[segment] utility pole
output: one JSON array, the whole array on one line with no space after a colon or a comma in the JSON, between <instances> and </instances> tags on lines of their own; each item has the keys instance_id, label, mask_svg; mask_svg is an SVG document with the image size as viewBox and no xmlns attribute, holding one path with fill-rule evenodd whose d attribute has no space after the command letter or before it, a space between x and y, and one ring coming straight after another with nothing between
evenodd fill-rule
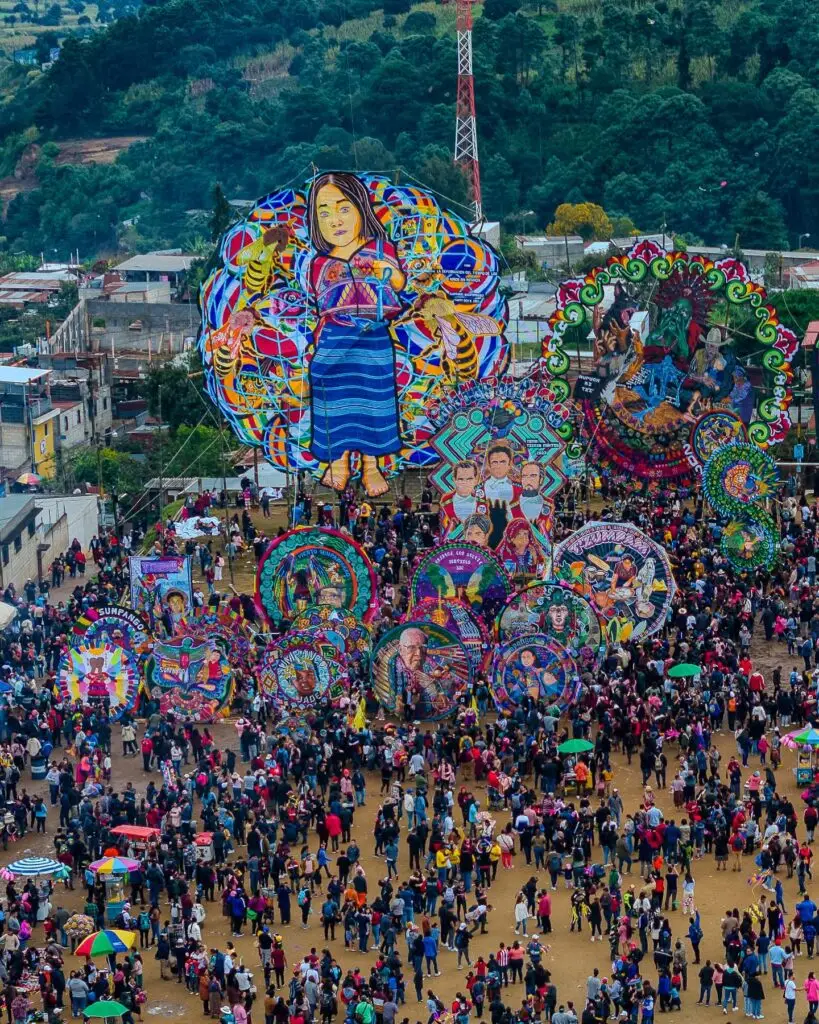
<instances>
[{"instance_id":1,"label":"utility pole","mask_svg":"<svg viewBox=\"0 0 819 1024\"><path fill-rule=\"evenodd\" d=\"M228 497L226 477L226 460L224 442L224 432L221 423L219 429L223 490L224 504L224 524L226 543L230 543L229 523L228 512ZM228 560L231 583L232 585L234 581L233 555L229 555Z\"/></svg>"},{"instance_id":2,"label":"utility pole","mask_svg":"<svg viewBox=\"0 0 819 1024\"><path fill-rule=\"evenodd\" d=\"M163 456L162 417L162 388L160 383L158 386L158 408L159 430L158 444L159 446L159 514L158 518L160 523L163 523L163 511L164 505L163 496L164 492L163 471Z\"/></svg>"}]
</instances>

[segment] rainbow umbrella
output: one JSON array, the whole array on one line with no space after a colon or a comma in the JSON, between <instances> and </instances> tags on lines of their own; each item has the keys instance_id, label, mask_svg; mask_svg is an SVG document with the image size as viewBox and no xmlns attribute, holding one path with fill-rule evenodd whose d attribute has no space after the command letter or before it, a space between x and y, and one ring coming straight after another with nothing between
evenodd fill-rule
<instances>
[{"instance_id":1,"label":"rainbow umbrella","mask_svg":"<svg viewBox=\"0 0 819 1024\"><path fill-rule=\"evenodd\" d=\"M87 956L107 955L127 952L135 943L136 933L115 929L106 929L93 933L81 942L74 952L76 956Z\"/></svg>"},{"instance_id":2,"label":"rainbow umbrella","mask_svg":"<svg viewBox=\"0 0 819 1024\"><path fill-rule=\"evenodd\" d=\"M790 733L782 738L782 744L790 749L795 749L800 746L806 746L815 747L819 746L819 731L811 727L807 727Z\"/></svg>"},{"instance_id":3,"label":"rainbow umbrella","mask_svg":"<svg viewBox=\"0 0 819 1024\"><path fill-rule=\"evenodd\" d=\"M90 870L99 874L126 874L139 870L140 866L136 860L119 856L107 856L93 862L89 866Z\"/></svg>"}]
</instances>

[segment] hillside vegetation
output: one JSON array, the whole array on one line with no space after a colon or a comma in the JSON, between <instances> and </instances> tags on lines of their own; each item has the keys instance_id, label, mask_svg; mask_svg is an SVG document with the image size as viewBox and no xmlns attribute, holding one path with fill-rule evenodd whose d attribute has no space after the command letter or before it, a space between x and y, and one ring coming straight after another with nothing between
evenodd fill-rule
<instances>
[{"instance_id":1,"label":"hillside vegetation","mask_svg":"<svg viewBox=\"0 0 819 1024\"><path fill-rule=\"evenodd\" d=\"M312 165L386 171L412 177L456 201L466 199L464 181L451 162L455 93L454 5L397 0L247 0L167 0L145 6L85 40L66 39L60 59L45 73L14 69L5 71L0 118L0 174L11 175L26 145L41 145L35 187L10 202L3 231L7 249L79 248L85 256L126 247L190 244L207 234L213 185L219 181L229 198L251 198L308 174ZM692 239L766 249L794 243L807 231L819 242L819 23L814 0L487 0L475 8L474 57L485 211L511 228L544 228L561 202L593 201L645 231L666 225ZM111 164L75 167L57 164L47 141L91 136L146 136Z\"/></svg>"}]
</instances>

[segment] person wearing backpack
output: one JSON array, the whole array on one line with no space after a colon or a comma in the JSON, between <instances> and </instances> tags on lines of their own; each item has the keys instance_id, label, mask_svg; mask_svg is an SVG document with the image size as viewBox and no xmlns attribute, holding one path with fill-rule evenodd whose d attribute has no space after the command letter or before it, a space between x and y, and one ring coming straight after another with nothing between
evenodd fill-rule
<instances>
[{"instance_id":1,"label":"person wearing backpack","mask_svg":"<svg viewBox=\"0 0 819 1024\"><path fill-rule=\"evenodd\" d=\"M299 891L297 897L297 902L301 911L302 921L302 928L307 930L308 924L308 920L311 910L312 897L308 886L305 884Z\"/></svg>"},{"instance_id":2,"label":"person wearing backpack","mask_svg":"<svg viewBox=\"0 0 819 1024\"><path fill-rule=\"evenodd\" d=\"M150 933L151 927L150 920L150 916L145 906L142 906L139 914L137 920L138 929L140 934L140 948L148 948L150 944Z\"/></svg>"}]
</instances>

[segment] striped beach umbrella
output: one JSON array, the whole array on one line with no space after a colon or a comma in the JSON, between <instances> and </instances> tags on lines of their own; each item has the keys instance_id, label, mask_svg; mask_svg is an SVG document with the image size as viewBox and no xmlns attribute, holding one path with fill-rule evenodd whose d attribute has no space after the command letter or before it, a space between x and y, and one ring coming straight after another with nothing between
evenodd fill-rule
<instances>
[{"instance_id":1,"label":"striped beach umbrella","mask_svg":"<svg viewBox=\"0 0 819 1024\"><path fill-rule=\"evenodd\" d=\"M63 874L66 870L65 865L51 858L31 856L23 858L8 865L7 869L16 877L32 877L40 875L57 874Z\"/></svg>"}]
</instances>

